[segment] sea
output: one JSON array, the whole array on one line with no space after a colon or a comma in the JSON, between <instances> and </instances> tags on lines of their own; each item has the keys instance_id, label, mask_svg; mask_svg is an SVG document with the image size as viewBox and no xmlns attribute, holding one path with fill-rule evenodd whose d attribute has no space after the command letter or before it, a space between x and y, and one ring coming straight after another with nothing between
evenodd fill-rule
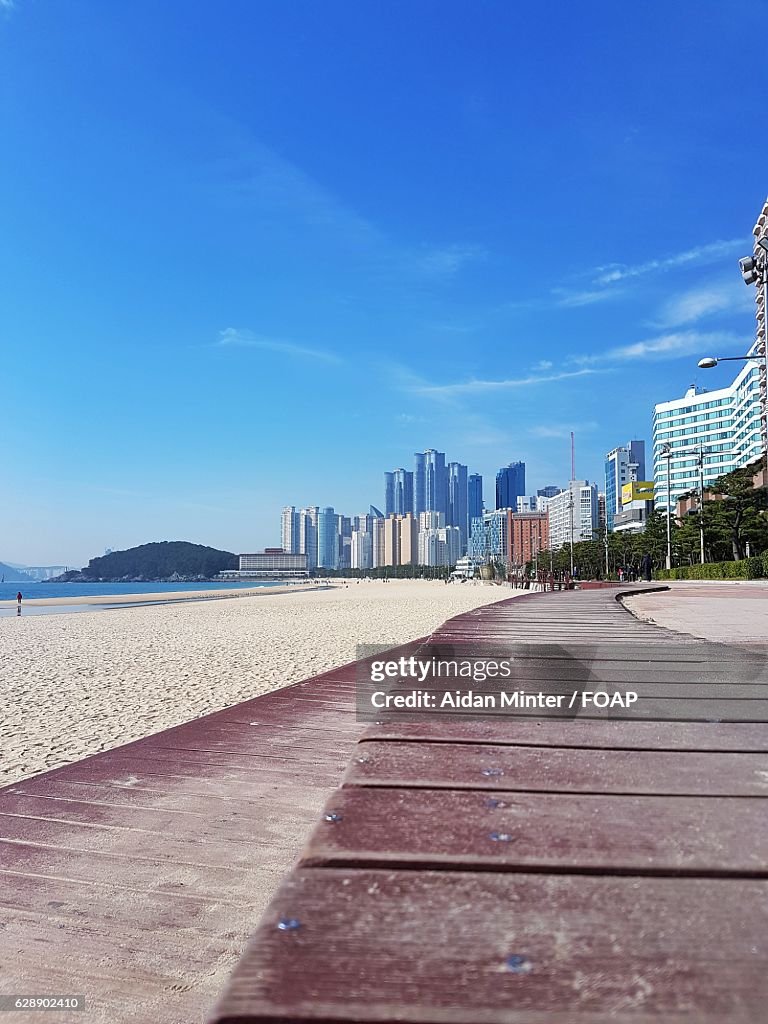
<instances>
[{"instance_id":1,"label":"sea","mask_svg":"<svg viewBox=\"0 0 768 1024\"><path fill-rule=\"evenodd\" d=\"M154 594L211 591L234 591L285 585L286 581L252 581L239 582L140 583L136 582L94 583L0 582L0 601L15 601L19 590L22 594L24 601L28 599L73 598L135 595L137 604L151 603ZM23 602L22 607L24 613L52 613L64 611L91 611L97 608L110 608L108 604L91 605L83 604L48 607L25 606ZM16 614L15 609L0 608L0 615Z\"/></svg>"}]
</instances>

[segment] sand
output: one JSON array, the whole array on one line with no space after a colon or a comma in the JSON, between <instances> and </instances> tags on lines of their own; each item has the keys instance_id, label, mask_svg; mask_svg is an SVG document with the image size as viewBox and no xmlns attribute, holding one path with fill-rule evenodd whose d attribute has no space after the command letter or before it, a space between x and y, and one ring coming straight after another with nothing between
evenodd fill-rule
<instances>
[{"instance_id":1,"label":"sand","mask_svg":"<svg viewBox=\"0 0 768 1024\"><path fill-rule=\"evenodd\" d=\"M4 785L198 717L354 660L358 643L397 645L429 634L450 616L515 595L511 589L476 583L452 584L428 581L362 582L320 590L290 588L289 592L95 611L0 618L0 694L4 707L0 723L0 785Z\"/></svg>"}]
</instances>

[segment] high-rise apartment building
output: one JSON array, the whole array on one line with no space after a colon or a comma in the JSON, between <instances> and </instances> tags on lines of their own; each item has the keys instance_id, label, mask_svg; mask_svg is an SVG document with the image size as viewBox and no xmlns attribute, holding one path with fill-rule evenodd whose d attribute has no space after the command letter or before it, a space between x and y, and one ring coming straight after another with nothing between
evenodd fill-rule
<instances>
[{"instance_id":1,"label":"high-rise apartment building","mask_svg":"<svg viewBox=\"0 0 768 1024\"><path fill-rule=\"evenodd\" d=\"M483 509L483 487L482 476L479 474L471 474L468 478L468 529L471 530L471 524L473 519L482 517Z\"/></svg>"},{"instance_id":2,"label":"high-rise apartment building","mask_svg":"<svg viewBox=\"0 0 768 1024\"><path fill-rule=\"evenodd\" d=\"M469 555L479 563L497 561L509 564L509 540L510 534L508 522L512 509L499 509L494 511L486 511L480 517L473 518Z\"/></svg>"},{"instance_id":3,"label":"high-rise apartment building","mask_svg":"<svg viewBox=\"0 0 768 1024\"><path fill-rule=\"evenodd\" d=\"M338 529L337 516L333 507L326 507L319 510L317 520L317 568L335 569L339 568L338 535Z\"/></svg>"},{"instance_id":4,"label":"high-rise apartment building","mask_svg":"<svg viewBox=\"0 0 768 1024\"><path fill-rule=\"evenodd\" d=\"M424 452L424 510L442 512L447 515L448 509L448 480L445 454L431 449Z\"/></svg>"},{"instance_id":5,"label":"high-rise apartment building","mask_svg":"<svg viewBox=\"0 0 768 1024\"><path fill-rule=\"evenodd\" d=\"M281 518L281 545L284 552L292 554L300 553L300 516L294 506L287 506L282 509Z\"/></svg>"},{"instance_id":6,"label":"high-rise apartment building","mask_svg":"<svg viewBox=\"0 0 768 1024\"><path fill-rule=\"evenodd\" d=\"M527 513L536 512L538 509L538 499L536 495L523 495L517 497L516 510L517 513Z\"/></svg>"},{"instance_id":7,"label":"high-rise apartment building","mask_svg":"<svg viewBox=\"0 0 768 1024\"><path fill-rule=\"evenodd\" d=\"M584 540L592 540L598 528L598 495L597 486L585 480L575 480L570 482L567 488L549 499L547 511L549 519L549 540L552 549L557 549L573 540L574 544Z\"/></svg>"},{"instance_id":8,"label":"high-rise apartment building","mask_svg":"<svg viewBox=\"0 0 768 1024\"><path fill-rule=\"evenodd\" d=\"M428 566L451 566L456 564L460 557L461 538L459 528L455 526L445 526L441 528L420 528L418 535L418 564ZM424 513L421 515L430 515L430 513Z\"/></svg>"},{"instance_id":9,"label":"high-rise apartment building","mask_svg":"<svg viewBox=\"0 0 768 1024\"><path fill-rule=\"evenodd\" d=\"M614 517L622 511L622 489L625 483L645 480L645 442L640 440L631 440L625 445L617 447L605 455L605 506L606 528L610 533L614 528Z\"/></svg>"},{"instance_id":10,"label":"high-rise apartment building","mask_svg":"<svg viewBox=\"0 0 768 1024\"><path fill-rule=\"evenodd\" d=\"M317 533L319 510L317 506L302 508L299 513L299 552L307 555L307 561L308 569L311 570L317 567L318 545L318 538Z\"/></svg>"},{"instance_id":11,"label":"high-rise apartment building","mask_svg":"<svg viewBox=\"0 0 768 1024\"><path fill-rule=\"evenodd\" d=\"M462 550L460 554L466 553L468 538L468 479L467 466L456 462L450 462L447 468L448 492L448 503L446 519L446 525L459 528L460 534L460 544Z\"/></svg>"},{"instance_id":12,"label":"high-rise apartment building","mask_svg":"<svg viewBox=\"0 0 768 1024\"><path fill-rule=\"evenodd\" d=\"M496 477L496 509L503 509L508 508L513 510L517 509L517 498L525 494L525 462L518 461L500 469Z\"/></svg>"},{"instance_id":13,"label":"high-rise apartment building","mask_svg":"<svg viewBox=\"0 0 768 1024\"><path fill-rule=\"evenodd\" d=\"M656 509L666 509L668 502L666 445L670 446L669 466L672 506L679 496L699 487L698 453L703 449L704 483L706 487L719 476L747 465L762 455L761 425L760 370L757 358L746 362L730 385L714 391L704 391L692 385L682 398L657 404L654 409L653 426L653 475Z\"/></svg>"},{"instance_id":14,"label":"high-rise apartment building","mask_svg":"<svg viewBox=\"0 0 768 1024\"><path fill-rule=\"evenodd\" d=\"M385 538L385 526L386 520L382 517L374 517L372 524L372 564L374 568L382 567L386 565Z\"/></svg>"},{"instance_id":15,"label":"high-rise apartment building","mask_svg":"<svg viewBox=\"0 0 768 1024\"><path fill-rule=\"evenodd\" d=\"M518 512L507 516L507 528L508 532L507 547L510 565L523 569L528 562L533 562L539 553L549 548L549 525L547 512Z\"/></svg>"},{"instance_id":16,"label":"high-rise apartment building","mask_svg":"<svg viewBox=\"0 0 768 1024\"><path fill-rule=\"evenodd\" d=\"M385 509L386 515L403 515L413 511L414 505L414 473L398 467L395 471L385 473Z\"/></svg>"},{"instance_id":17,"label":"high-rise apartment building","mask_svg":"<svg viewBox=\"0 0 768 1024\"><path fill-rule=\"evenodd\" d=\"M373 532L365 530L353 530L351 538L350 561L351 569L368 569L373 567Z\"/></svg>"},{"instance_id":18,"label":"high-rise apartment building","mask_svg":"<svg viewBox=\"0 0 768 1024\"><path fill-rule=\"evenodd\" d=\"M392 516L383 521L384 543L384 565L418 565L418 522L411 512L402 516Z\"/></svg>"},{"instance_id":19,"label":"high-rise apartment building","mask_svg":"<svg viewBox=\"0 0 768 1024\"><path fill-rule=\"evenodd\" d=\"M351 553L352 521L351 517L336 514L337 538L337 567L341 570L351 568Z\"/></svg>"},{"instance_id":20,"label":"high-rise apartment building","mask_svg":"<svg viewBox=\"0 0 768 1024\"><path fill-rule=\"evenodd\" d=\"M413 512L416 517L426 509L425 498L426 459L424 453L416 453L414 457L414 498Z\"/></svg>"}]
</instances>

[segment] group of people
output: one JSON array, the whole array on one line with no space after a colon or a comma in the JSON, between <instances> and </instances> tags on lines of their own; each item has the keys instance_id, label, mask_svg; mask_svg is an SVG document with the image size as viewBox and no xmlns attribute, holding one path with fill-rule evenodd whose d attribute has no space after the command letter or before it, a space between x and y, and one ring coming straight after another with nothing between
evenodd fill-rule
<instances>
[{"instance_id":1,"label":"group of people","mask_svg":"<svg viewBox=\"0 0 768 1024\"><path fill-rule=\"evenodd\" d=\"M641 559L639 568L633 563L626 567L619 567L617 572L620 583L627 582L635 582L642 578L649 582L652 580L652 570L653 566L652 559L649 553L645 553Z\"/></svg>"}]
</instances>

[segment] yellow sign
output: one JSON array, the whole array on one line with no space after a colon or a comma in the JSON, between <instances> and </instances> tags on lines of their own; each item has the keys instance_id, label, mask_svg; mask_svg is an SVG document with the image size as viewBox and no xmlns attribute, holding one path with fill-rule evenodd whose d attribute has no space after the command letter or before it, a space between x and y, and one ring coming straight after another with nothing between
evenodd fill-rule
<instances>
[{"instance_id":1,"label":"yellow sign","mask_svg":"<svg viewBox=\"0 0 768 1024\"><path fill-rule=\"evenodd\" d=\"M634 501L653 501L654 497L654 485L653 481L636 481L627 483L622 486L622 505L628 504Z\"/></svg>"}]
</instances>

